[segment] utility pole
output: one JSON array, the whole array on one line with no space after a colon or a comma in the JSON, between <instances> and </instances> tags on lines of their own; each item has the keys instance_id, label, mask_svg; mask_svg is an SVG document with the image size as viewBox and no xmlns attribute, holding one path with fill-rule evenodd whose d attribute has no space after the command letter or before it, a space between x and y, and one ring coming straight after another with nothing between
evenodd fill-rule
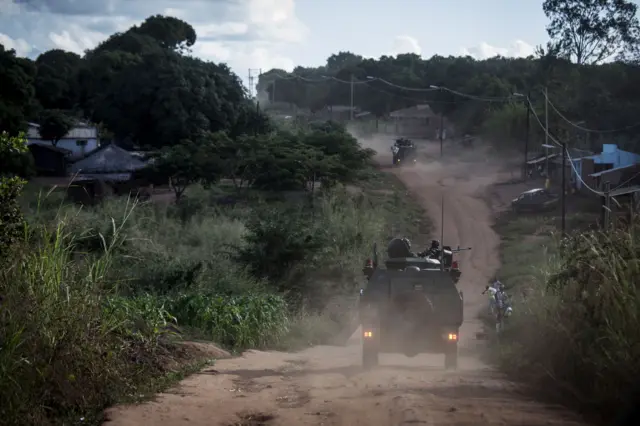
<instances>
[{"instance_id":1,"label":"utility pole","mask_svg":"<svg viewBox=\"0 0 640 426\"><path fill-rule=\"evenodd\" d=\"M603 208L604 212L603 217L604 217L603 224L605 231L608 231L610 227L611 215L611 202L610 204L611 197L610 192L611 194L611 186L609 181L605 181L605 185L604 204Z\"/></svg>"},{"instance_id":2,"label":"utility pole","mask_svg":"<svg viewBox=\"0 0 640 426\"><path fill-rule=\"evenodd\" d=\"M549 132L548 109L548 91L546 85L544 89L545 101L545 145L549 145ZM547 148L546 153L546 185L545 185L548 189L550 180L549 173L549 154Z\"/></svg>"},{"instance_id":3,"label":"utility pole","mask_svg":"<svg viewBox=\"0 0 640 426\"><path fill-rule=\"evenodd\" d=\"M561 232L563 239L566 235L566 174L566 161L567 151L566 142L561 145L563 150L562 155L562 182L561 205Z\"/></svg>"},{"instance_id":4,"label":"utility pole","mask_svg":"<svg viewBox=\"0 0 640 426\"><path fill-rule=\"evenodd\" d=\"M272 83L272 98L271 102L274 103L276 102L276 85L277 79L274 79Z\"/></svg>"},{"instance_id":5,"label":"utility pole","mask_svg":"<svg viewBox=\"0 0 640 426\"><path fill-rule=\"evenodd\" d=\"M531 107L531 103L530 99L531 91L529 90L527 94L526 101L527 112L526 121L526 125L525 129L526 133L525 136L524 153L523 180L527 180L528 166L528 149L530 134L530 125Z\"/></svg>"},{"instance_id":6,"label":"utility pole","mask_svg":"<svg viewBox=\"0 0 640 426\"><path fill-rule=\"evenodd\" d=\"M440 127L439 132L440 152L440 156L442 159L443 155L443 142L444 124L443 113L441 113L440 116Z\"/></svg>"},{"instance_id":7,"label":"utility pole","mask_svg":"<svg viewBox=\"0 0 640 426\"><path fill-rule=\"evenodd\" d=\"M254 90L255 92L255 96L257 97L256 78L256 74L258 74L258 79L262 73L260 69L253 69L249 68L248 71L248 78L249 92L250 96L254 96Z\"/></svg>"},{"instance_id":8,"label":"utility pole","mask_svg":"<svg viewBox=\"0 0 640 426\"><path fill-rule=\"evenodd\" d=\"M350 120L353 121L354 117L354 76L355 75L351 74L350 89Z\"/></svg>"},{"instance_id":9,"label":"utility pole","mask_svg":"<svg viewBox=\"0 0 640 426\"><path fill-rule=\"evenodd\" d=\"M444 226L445 226L444 222L445 218L444 211L444 190L441 195L441 245L444 241ZM440 261L441 271L444 271L444 266L443 251L441 248L440 253Z\"/></svg>"}]
</instances>

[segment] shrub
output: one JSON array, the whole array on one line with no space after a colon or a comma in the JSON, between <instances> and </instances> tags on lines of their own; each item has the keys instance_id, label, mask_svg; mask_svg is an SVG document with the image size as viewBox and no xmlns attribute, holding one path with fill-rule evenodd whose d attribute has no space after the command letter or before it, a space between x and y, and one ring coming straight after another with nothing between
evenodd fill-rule
<instances>
[{"instance_id":1,"label":"shrub","mask_svg":"<svg viewBox=\"0 0 640 426\"><path fill-rule=\"evenodd\" d=\"M240 350L250 348L264 349L279 344L288 331L289 319L287 315L287 307L284 299L275 295L259 294L227 297L220 295L207 295L190 293L172 297L167 300L167 308L175 314L179 324L197 328L208 338L231 349Z\"/></svg>"},{"instance_id":2,"label":"shrub","mask_svg":"<svg viewBox=\"0 0 640 426\"><path fill-rule=\"evenodd\" d=\"M620 409L625 396L633 393L636 378L640 375L640 294L638 286L640 274L640 223L636 221L628 228L618 228L610 232L592 231L576 234L564 241L557 254L546 261L541 278L523 305L518 308L506 336L509 344L502 348L501 359L505 368L549 390L551 385L562 392L563 397L608 416Z\"/></svg>"},{"instance_id":3,"label":"shrub","mask_svg":"<svg viewBox=\"0 0 640 426\"><path fill-rule=\"evenodd\" d=\"M3 298L0 310L0 393L4 402L0 405L0 414L7 424L46 424L48 420L76 414L80 416L114 402L116 397L133 389L152 373L156 373L161 369L154 357L161 331L157 326L163 313L158 311L150 313L144 304L123 303L123 299L109 298L104 289L109 287L105 280L108 269L111 264L114 247L105 245L101 254L78 263L73 260L74 236L68 233L62 219L53 232L40 228L31 228L21 246L26 248L13 254L11 267L3 269L0 275L0 293ZM137 328L135 332L131 327L134 323Z\"/></svg>"},{"instance_id":4,"label":"shrub","mask_svg":"<svg viewBox=\"0 0 640 426\"><path fill-rule=\"evenodd\" d=\"M372 243L383 238L385 215L381 210L373 207L362 208L364 201L353 198L346 193L335 192L315 201L312 206L300 205L285 209L270 207L258 211L247 223L247 232L244 237L244 246L240 249L238 258L257 277L266 277L275 289L286 294L291 304L297 308L305 307L314 312L322 311L333 297L353 295L362 282L362 260L370 255Z\"/></svg>"}]
</instances>

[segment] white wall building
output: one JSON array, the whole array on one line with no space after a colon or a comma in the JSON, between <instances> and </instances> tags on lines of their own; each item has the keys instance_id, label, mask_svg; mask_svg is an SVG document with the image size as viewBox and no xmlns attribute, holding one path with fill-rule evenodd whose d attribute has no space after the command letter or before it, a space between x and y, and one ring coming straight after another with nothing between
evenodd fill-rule
<instances>
[{"instance_id":1,"label":"white wall building","mask_svg":"<svg viewBox=\"0 0 640 426\"><path fill-rule=\"evenodd\" d=\"M99 140L97 127L89 125L85 123L78 123L65 137L59 140L56 147L66 149L72 152L71 159L81 158L88 153L93 151L99 147ZM46 144L53 145L51 141L42 139L39 133L39 125L35 123L28 123L28 130L27 134L28 144L33 143Z\"/></svg>"}]
</instances>

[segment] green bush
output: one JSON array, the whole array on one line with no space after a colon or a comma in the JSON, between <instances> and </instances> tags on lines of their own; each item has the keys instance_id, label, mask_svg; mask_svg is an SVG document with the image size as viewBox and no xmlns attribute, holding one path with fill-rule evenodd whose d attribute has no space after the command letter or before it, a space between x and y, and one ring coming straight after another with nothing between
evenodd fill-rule
<instances>
[{"instance_id":1,"label":"green bush","mask_svg":"<svg viewBox=\"0 0 640 426\"><path fill-rule=\"evenodd\" d=\"M333 297L354 294L362 283L362 262L371 252L373 242L380 241L383 237L385 225L385 216L383 211L345 193L335 192L315 201L312 206L304 205L289 207L285 209L270 207L258 211L247 223L247 232L244 237L244 245L239 252L239 261L247 265L255 277L266 277L276 290L285 294L292 305L299 309L304 307L314 312L322 311Z\"/></svg>"},{"instance_id":2,"label":"green bush","mask_svg":"<svg viewBox=\"0 0 640 426\"><path fill-rule=\"evenodd\" d=\"M516 307L516 313L505 334L507 345L501 348L501 360L504 368L546 389L556 389L567 400L609 417L622 408L621 401L632 392L636 378L640 375L640 291L638 285L640 274L640 221L627 228L619 228L609 232L593 231L577 233L569 238L540 264L540 270L536 280L527 280L530 290L526 299ZM507 260L508 264L516 259Z\"/></svg>"},{"instance_id":3,"label":"green bush","mask_svg":"<svg viewBox=\"0 0 640 426\"><path fill-rule=\"evenodd\" d=\"M191 294L178 295L167 300L167 308L176 315L178 323L196 328L208 338L230 349L239 350L250 348L264 349L280 344L283 337L287 335L289 322L286 303L283 298L273 295L260 294L228 297L220 295Z\"/></svg>"},{"instance_id":4,"label":"green bush","mask_svg":"<svg viewBox=\"0 0 640 426\"><path fill-rule=\"evenodd\" d=\"M106 274L113 260L114 248L104 245L102 254L80 262L74 261L74 236L68 233L62 219L52 233L42 228L31 228L20 246L26 249L13 253L10 267L4 268L0 275L0 293L3 298L0 310L0 392L2 396L0 415L7 424L46 424L47 420L65 418L73 414L84 415L114 402L117 397L132 390L151 374L157 374L161 369L154 355L158 348L158 339L162 331L158 326L160 313L156 310L151 317L143 304L123 305L124 299L108 298ZM136 324L138 328L134 333L131 324Z\"/></svg>"}]
</instances>

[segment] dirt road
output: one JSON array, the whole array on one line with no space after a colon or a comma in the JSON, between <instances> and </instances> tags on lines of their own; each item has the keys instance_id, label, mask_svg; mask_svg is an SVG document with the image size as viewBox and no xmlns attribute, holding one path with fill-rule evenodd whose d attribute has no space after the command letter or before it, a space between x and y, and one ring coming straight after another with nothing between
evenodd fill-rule
<instances>
[{"instance_id":1,"label":"dirt road","mask_svg":"<svg viewBox=\"0 0 640 426\"><path fill-rule=\"evenodd\" d=\"M497 251L499 240L491 228L492 213L482 199L484 188L499 178L492 167L472 156L472 162L458 161L446 166L434 162L411 169L394 170L430 213L438 229L444 225L445 240L453 245L472 246L472 250L459 256L464 275L459 285L465 296L465 323L461 331L460 368L455 372L443 371L443 356L425 355L409 358L402 355L382 355L380 368L365 373L360 367L360 348L356 341L344 347L315 347L296 354L250 351L238 358L218 361L215 366L185 380L177 391L159 396L156 401L137 406L111 409L108 414L110 426L160 425L164 426L291 425L398 426L403 425L454 426L507 425L513 426L576 425L582 424L563 410L531 401L518 392L517 388L478 360L475 334L479 326L475 316L487 301L479 293L499 266ZM440 206L443 192L445 196L445 221L441 225Z\"/></svg>"}]
</instances>

